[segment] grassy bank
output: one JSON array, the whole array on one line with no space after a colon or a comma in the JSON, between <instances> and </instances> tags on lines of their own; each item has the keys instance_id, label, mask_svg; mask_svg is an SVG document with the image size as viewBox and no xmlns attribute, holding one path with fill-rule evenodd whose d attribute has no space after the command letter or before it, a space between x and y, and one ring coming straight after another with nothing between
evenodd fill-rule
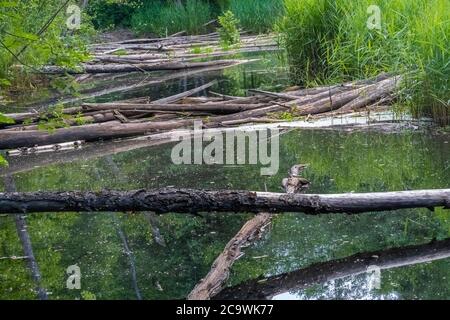
<instances>
[{"instance_id":1,"label":"grassy bank","mask_svg":"<svg viewBox=\"0 0 450 320\"><path fill-rule=\"evenodd\" d=\"M362 0L358 1L348 0L333 1L329 0L285 0L286 11L285 15L278 24L279 30L283 32L293 74L298 83L346 81L352 79L373 76L383 71L401 73L412 71L408 77L402 99L402 105L408 105L415 114L430 114L441 123L449 123L449 89L450 59L449 50L450 20L450 3L446 0L419 0L415 1L405 0ZM367 23L375 11L368 10L369 6L376 4L380 8L381 18L380 28L368 28Z\"/></svg>"},{"instance_id":2,"label":"grassy bank","mask_svg":"<svg viewBox=\"0 0 450 320\"><path fill-rule=\"evenodd\" d=\"M212 19L212 9L209 3L201 0L186 0L186 2L181 4L174 1L169 2L157 1L152 1L147 3L139 10L134 13L131 19L131 26L134 31L138 33L151 33L160 36L167 36L181 31L185 31L189 34L197 34L205 32L206 28L203 25Z\"/></svg>"},{"instance_id":3,"label":"grassy bank","mask_svg":"<svg viewBox=\"0 0 450 320\"><path fill-rule=\"evenodd\" d=\"M275 24L282 15L284 11L284 7L283 0L229 0L229 8L239 20L241 27L245 30L257 33L271 32Z\"/></svg>"},{"instance_id":4,"label":"grassy bank","mask_svg":"<svg viewBox=\"0 0 450 320\"><path fill-rule=\"evenodd\" d=\"M111 28L115 26L130 26L137 34L154 34L160 36L164 36L183 31L189 34L199 34L207 31L203 25L210 20L215 19L225 11L230 10L240 21L240 27L250 32L259 33L271 31L284 10L283 0L171 0L167 1L155 0L141 2L137 0L130 0L119 3L115 2L109 3L104 1L96 0L90 10L97 28Z\"/></svg>"}]
</instances>

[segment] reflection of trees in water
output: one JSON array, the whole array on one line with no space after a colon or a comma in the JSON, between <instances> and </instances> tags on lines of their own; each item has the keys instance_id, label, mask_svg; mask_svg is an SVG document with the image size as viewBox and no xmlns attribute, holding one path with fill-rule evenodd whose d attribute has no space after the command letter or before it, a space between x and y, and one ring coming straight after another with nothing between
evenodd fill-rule
<instances>
[{"instance_id":1,"label":"reflection of trees in water","mask_svg":"<svg viewBox=\"0 0 450 320\"><path fill-rule=\"evenodd\" d=\"M170 161L171 145L146 147L147 141L140 143L143 148L135 149L133 144L96 144L64 156L58 153L44 161L37 156L31 161L10 161L10 168L0 172L0 176L12 172L20 191L46 190L84 190L156 188L168 185L193 188L263 190L266 183L268 191L281 192L280 183L292 163L311 163L305 175L312 183L311 192L326 193L378 191L448 187L450 149L445 147L443 137L409 133L392 135L375 133L353 134L322 131L294 131L280 137L280 170L274 177L261 177L259 166L175 166ZM431 238L443 239L449 237L449 214L438 208L435 213L424 210L403 210L392 214L380 213L354 216L336 215L309 217L297 214L287 214L276 217L270 232L262 241L245 250L245 254L233 267L230 280L232 286L264 275L281 274L320 262L353 255L357 252L377 251L387 248L429 242ZM65 290L66 267L78 262L82 272L82 290L94 293L99 298L135 298L135 292L130 284L129 263L124 257L123 250L114 222L109 215L53 214L27 217L28 230L33 241L33 249L40 268L43 284L51 294L50 298L78 298L81 292ZM120 220L136 262L136 272L142 294L145 299L168 298L184 298L199 280L209 271L211 264L229 240L249 217L248 215L207 215L203 218L178 215L167 215L160 218L160 231L166 243L166 248L155 243L146 218L141 215L120 214ZM397 292L400 297L435 297L449 295L450 287L440 280L445 276L450 280L450 263L446 260L383 272L382 293ZM33 286L23 261L0 260L0 270L3 277L0 283L0 297L33 297L29 293ZM19 255L21 248L14 227L14 221L9 217L0 217L0 256ZM121 183L103 160L106 155L111 155L124 177ZM96 178L95 169L100 169L101 179ZM312 286L319 292L325 289ZM308 297L314 294L304 290Z\"/></svg>"}]
</instances>

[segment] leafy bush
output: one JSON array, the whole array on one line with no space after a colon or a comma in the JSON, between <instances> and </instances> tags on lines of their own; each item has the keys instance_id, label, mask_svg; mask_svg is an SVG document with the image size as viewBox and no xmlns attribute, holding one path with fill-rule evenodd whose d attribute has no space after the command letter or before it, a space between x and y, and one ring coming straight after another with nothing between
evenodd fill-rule
<instances>
[{"instance_id":1,"label":"leafy bush","mask_svg":"<svg viewBox=\"0 0 450 320\"><path fill-rule=\"evenodd\" d=\"M92 18L94 26L98 29L110 29L121 26L126 27L130 26L132 16L137 10L143 6L144 0L91 0L87 8L87 12Z\"/></svg>"},{"instance_id":2,"label":"leafy bush","mask_svg":"<svg viewBox=\"0 0 450 320\"><path fill-rule=\"evenodd\" d=\"M238 27L239 22L231 11L226 11L223 15L218 17L220 27L218 30L220 37L222 45L226 47L240 42L240 35Z\"/></svg>"},{"instance_id":3,"label":"leafy bush","mask_svg":"<svg viewBox=\"0 0 450 320\"><path fill-rule=\"evenodd\" d=\"M81 30L74 31L67 29L66 24L67 17L63 9L55 17L55 14L61 7L64 2L57 0L40 1L36 0L23 1L17 0L12 0L7 2L0 0L0 85L5 86L14 85L15 76L20 72L32 71L33 74L39 66L49 63L64 66L71 67L88 58L87 50L84 45L93 32L88 17L83 15ZM24 65L24 69L10 67L14 65ZM23 82L23 77L18 80Z\"/></svg>"}]
</instances>

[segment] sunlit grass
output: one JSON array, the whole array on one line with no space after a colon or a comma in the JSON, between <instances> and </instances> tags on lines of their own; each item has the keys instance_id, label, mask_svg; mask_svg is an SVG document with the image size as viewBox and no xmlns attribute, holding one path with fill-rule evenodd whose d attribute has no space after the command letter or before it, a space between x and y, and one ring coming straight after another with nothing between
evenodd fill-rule
<instances>
[{"instance_id":1,"label":"sunlit grass","mask_svg":"<svg viewBox=\"0 0 450 320\"><path fill-rule=\"evenodd\" d=\"M283 0L230 0L230 9L240 21L241 27L245 30L260 33L271 31L278 18L283 14L284 9Z\"/></svg>"},{"instance_id":2,"label":"sunlit grass","mask_svg":"<svg viewBox=\"0 0 450 320\"><path fill-rule=\"evenodd\" d=\"M131 20L132 29L139 33L152 33L161 36L167 36L181 31L185 31L189 34L199 34L205 31L205 27L203 25L212 19L212 8L207 2L199 0L187 0L184 4L180 5L173 1L153 1L148 3L134 14Z\"/></svg>"},{"instance_id":3,"label":"sunlit grass","mask_svg":"<svg viewBox=\"0 0 450 320\"><path fill-rule=\"evenodd\" d=\"M305 84L312 82L335 82L373 76L383 71L408 74L400 103L406 104L415 115L430 114L441 123L449 123L449 104L450 96L448 88L450 69L449 40L450 28L450 2L446 0L419 0L415 1L405 0L362 0L358 1L346 0L333 1L329 0L285 0L286 14L277 25L284 34L284 38L292 68L291 70L297 82ZM366 22L371 15L366 11L370 5L378 5L381 11L381 29L369 29Z\"/></svg>"}]
</instances>

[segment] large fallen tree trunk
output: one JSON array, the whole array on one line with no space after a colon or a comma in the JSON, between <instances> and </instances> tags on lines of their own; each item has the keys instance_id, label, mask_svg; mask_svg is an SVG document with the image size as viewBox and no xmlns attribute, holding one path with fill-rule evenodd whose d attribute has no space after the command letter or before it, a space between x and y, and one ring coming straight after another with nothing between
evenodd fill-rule
<instances>
[{"instance_id":1,"label":"large fallen tree trunk","mask_svg":"<svg viewBox=\"0 0 450 320\"><path fill-rule=\"evenodd\" d=\"M40 72L50 74L82 74L86 73L90 74L105 73L116 73L139 72L174 70L181 70L197 68L232 65L236 63L236 60L213 60L215 61L199 62L174 62L162 63L140 64L110 64L96 65L85 64L79 67L79 69L68 69L63 67L53 66L44 66Z\"/></svg>"},{"instance_id":2,"label":"large fallen tree trunk","mask_svg":"<svg viewBox=\"0 0 450 320\"><path fill-rule=\"evenodd\" d=\"M66 192L0 193L0 213L62 212L131 211L153 211L158 213L237 212L248 212L252 213L263 212L275 213L280 212L302 212L308 214L335 213L345 213L349 214L374 211L383 211L410 208L428 208L441 207L450 208L450 189L445 189L368 193L324 194L292 194L245 191L211 191L188 189L160 189L156 190L83 192L76 191Z\"/></svg>"},{"instance_id":3,"label":"large fallen tree trunk","mask_svg":"<svg viewBox=\"0 0 450 320\"><path fill-rule=\"evenodd\" d=\"M450 257L450 239L446 239L441 241L434 241L428 244L396 248L380 251L361 253L352 256L337 260L314 264L308 267L291 272L272 276L267 278L261 278L244 283L235 287L230 287L225 289L213 298L215 299L237 299L241 300L264 299L271 299L276 295L306 288L316 284L319 284L349 276L353 276L364 273L371 274L375 271L374 267L382 270L418 264L448 258Z\"/></svg>"}]
</instances>

